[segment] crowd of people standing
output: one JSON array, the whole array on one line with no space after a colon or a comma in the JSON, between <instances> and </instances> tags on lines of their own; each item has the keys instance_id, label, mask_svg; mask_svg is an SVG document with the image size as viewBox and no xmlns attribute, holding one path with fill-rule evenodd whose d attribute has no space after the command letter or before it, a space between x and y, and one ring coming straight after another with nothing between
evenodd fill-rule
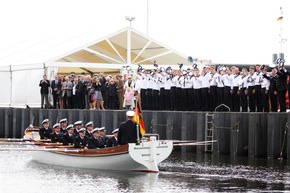
<instances>
[{"instance_id":1,"label":"crowd of people standing","mask_svg":"<svg viewBox=\"0 0 290 193\"><path fill-rule=\"evenodd\" d=\"M191 68L174 70L170 67L151 70L146 70L139 65L137 73L131 72L125 76L117 75L114 77L103 73L95 74L93 76L82 74L76 77L73 73L67 77L62 75L57 75L51 83L45 78L40 82L42 98L42 107L50 86L53 99L53 108L98 109L134 109L135 99L140 99L142 110L203 111L225 111L229 110L235 112L277 112L280 106L280 112L286 112L286 93L290 88L290 84L287 80L290 73L284 66L279 66L269 69L264 65L257 65L247 68L240 69L234 66L214 66L212 65L204 66L201 70L196 67ZM218 107L222 104L226 105L219 108Z\"/></svg>"}]
</instances>

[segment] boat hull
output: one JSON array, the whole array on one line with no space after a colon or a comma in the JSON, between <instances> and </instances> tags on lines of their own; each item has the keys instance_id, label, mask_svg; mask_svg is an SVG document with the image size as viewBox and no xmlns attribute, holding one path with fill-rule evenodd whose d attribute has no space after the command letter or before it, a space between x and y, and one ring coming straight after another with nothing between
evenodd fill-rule
<instances>
[{"instance_id":1,"label":"boat hull","mask_svg":"<svg viewBox=\"0 0 290 193\"><path fill-rule=\"evenodd\" d=\"M31 154L34 160L41 163L45 164L61 166L93 169L104 170L122 170L131 171L154 172L159 172L157 164L161 162L169 156L172 150L173 146L172 142L157 142L153 140L149 142L143 142L139 145L131 144L109 148L105 148L96 150L84 150L76 149L75 148L76 152L71 151L72 149L69 150L69 152L65 151L47 151L40 149L40 151L32 151Z\"/></svg>"}]
</instances>

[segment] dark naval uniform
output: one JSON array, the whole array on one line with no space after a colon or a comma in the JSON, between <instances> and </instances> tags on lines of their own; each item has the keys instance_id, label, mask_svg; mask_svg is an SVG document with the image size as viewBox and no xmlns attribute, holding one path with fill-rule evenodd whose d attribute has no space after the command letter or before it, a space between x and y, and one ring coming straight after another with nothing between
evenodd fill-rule
<instances>
[{"instance_id":1,"label":"dark naval uniform","mask_svg":"<svg viewBox=\"0 0 290 193\"><path fill-rule=\"evenodd\" d=\"M107 142L106 147L111 147L118 146L118 142L116 138L114 136L110 138L109 138Z\"/></svg>"},{"instance_id":2,"label":"dark naval uniform","mask_svg":"<svg viewBox=\"0 0 290 193\"><path fill-rule=\"evenodd\" d=\"M120 124L118 135L118 142L121 146L122 145L130 143L135 143L137 142L137 138L136 123L130 120L127 120L127 121ZM140 137L141 137L140 131L139 133Z\"/></svg>"},{"instance_id":3,"label":"dark naval uniform","mask_svg":"<svg viewBox=\"0 0 290 193\"><path fill-rule=\"evenodd\" d=\"M73 134L69 135L70 134L66 133L64 134L62 140L63 138L63 145L75 144L74 143L74 135Z\"/></svg>"},{"instance_id":4,"label":"dark naval uniform","mask_svg":"<svg viewBox=\"0 0 290 193\"><path fill-rule=\"evenodd\" d=\"M50 139L50 134L52 133L52 129L50 128L46 129L44 128L40 128L39 130L39 134L41 139Z\"/></svg>"},{"instance_id":5,"label":"dark naval uniform","mask_svg":"<svg viewBox=\"0 0 290 193\"><path fill-rule=\"evenodd\" d=\"M104 145L101 144L99 140L99 138L96 138L92 136L92 138L91 136L88 140L88 149L91 149L104 148Z\"/></svg>"},{"instance_id":6,"label":"dark naval uniform","mask_svg":"<svg viewBox=\"0 0 290 193\"><path fill-rule=\"evenodd\" d=\"M74 148L82 148L87 147L88 143L88 137L86 136L82 137L79 136L75 137L74 142Z\"/></svg>"},{"instance_id":7,"label":"dark naval uniform","mask_svg":"<svg viewBox=\"0 0 290 193\"><path fill-rule=\"evenodd\" d=\"M50 134L50 138L52 143L62 143L63 142L63 138L62 140L63 137L63 134L62 133L58 133L58 134L54 132Z\"/></svg>"},{"instance_id":8,"label":"dark naval uniform","mask_svg":"<svg viewBox=\"0 0 290 193\"><path fill-rule=\"evenodd\" d=\"M99 136L99 138L98 139L101 146L101 148L105 147L108 139L108 137L104 136Z\"/></svg>"}]
</instances>

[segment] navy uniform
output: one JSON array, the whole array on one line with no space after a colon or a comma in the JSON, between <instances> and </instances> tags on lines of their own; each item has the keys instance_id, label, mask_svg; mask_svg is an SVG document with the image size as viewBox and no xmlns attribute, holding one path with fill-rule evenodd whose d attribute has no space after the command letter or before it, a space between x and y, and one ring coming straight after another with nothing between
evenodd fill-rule
<instances>
[{"instance_id":1,"label":"navy uniform","mask_svg":"<svg viewBox=\"0 0 290 193\"><path fill-rule=\"evenodd\" d=\"M255 112L255 92L254 94L255 88L255 83L253 78L254 72L254 67L251 66L249 69L250 73L247 79L248 89L249 105L250 112Z\"/></svg>"},{"instance_id":2,"label":"navy uniform","mask_svg":"<svg viewBox=\"0 0 290 193\"><path fill-rule=\"evenodd\" d=\"M103 145L105 148L108 138L105 134L106 130L105 131L105 127L100 127L102 128L98 128L98 130L100 134L99 139L99 141L102 147Z\"/></svg>"},{"instance_id":3,"label":"navy uniform","mask_svg":"<svg viewBox=\"0 0 290 193\"><path fill-rule=\"evenodd\" d=\"M240 87L240 96L241 100L242 112L247 112L248 110L248 81L247 83L248 77L247 71L248 70L244 69L243 68L242 73L239 85Z\"/></svg>"},{"instance_id":4,"label":"navy uniform","mask_svg":"<svg viewBox=\"0 0 290 193\"><path fill-rule=\"evenodd\" d=\"M92 137L93 136L92 132L93 126L93 122L92 121L88 122L85 126L86 130L86 136L88 137Z\"/></svg>"},{"instance_id":5,"label":"navy uniform","mask_svg":"<svg viewBox=\"0 0 290 193\"><path fill-rule=\"evenodd\" d=\"M54 130L53 133L50 134L50 138L52 143L62 143L63 141L63 135L60 131L60 124L58 123L56 123L53 127Z\"/></svg>"},{"instance_id":6,"label":"navy uniform","mask_svg":"<svg viewBox=\"0 0 290 193\"><path fill-rule=\"evenodd\" d=\"M172 76L172 81L171 81L172 83L170 91L171 101L171 110L177 110L178 108L177 91L177 86L178 78L179 78L175 73L176 72L172 72L175 74L170 75Z\"/></svg>"},{"instance_id":7,"label":"navy uniform","mask_svg":"<svg viewBox=\"0 0 290 193\"><path fill-rule=\"evenodd\" d=\"M224 101L225 105L227 105L231 110L233 109L232 104L233 104L232 100L233 84L233 75L231 74L229 69L226 70L228 71L226 75L224 75L224 85L225 83L224 92Z\"/></svg>"},{"instance_id":8,"label":"navy uniform","mask_svg":"<svg viewBox=\"0 0 290 193\"><path fill-rule=\"evenodd\" d=\"M262 77L262 73L260 71L260 66L258 65L256 65L256 68L259 70L257 71L253 74L253 78L255 81L255 105L257 108L257 112L262 112L262 102L261 87Z\"/></svg>"},{"instance_id":9,"label":"navy uniform","mask_svg":"<svg viewBox=\"0 0 290 193\"><path fill-rule=\"evenodd\" d=\"M261 67L262 72L262 76L261 80L262 78L261 88L262 104L262 108L264 112L269 112L269 90L270 82L268 78L265 78L265 76L269 76L267 74L267 68L263 66ZM263 67L263 69L262 68Z\"/></svg>"},{"instance_id":10,"label":"navy uniform","mask_svg":"<svg viewBox=\"0 0 290 193\"><path fill-rule=\"evenodd\" d=\"M108 139L107 142L106 147L112 147L120 145L118 143L118 134L119 128L118 128L114 130L113 131L112 133L114 136Z\"/></svg>"},{"instance_id":11,"label":"navy uniform","mask_svg":"<svg viewBox=\"0 0 290 193\"><path fill-rule=\"evenodd\" d=\"M88 140L88 149L91 149L104 148L105 146L101 144L100 140L99 139L99 128L96 128L92 130L92 134L93 134Z\"/></svg>"},{"instance_id":12,"label":"navy uniform","mask_svg":"<svg viewBox=\"0 0 290 193\"><path fill-rule=\"evenodd\" d=\"M152 96L153 98L152 97L153 106L152 104L153 110L159 110L159 93L160 89L159 84L159 78L156 73L153 76L153 85L152 89L153 88Z\"/></svg>"},{"instance_id":13,"label":"navy uniform","mask_svg":"<svg viewBox=\"0 0 290 193\"><path fill-rule=\"evenodd\" d=\"M73 133L74 132L73 128L74 130L73 124L69 124L71 125L68 125L66 129L67 131L63 136L63 145L72 145L74 143L74 139L75 137Z\"/></svg>"},{"instance_id":14,"label":"navy uniform","mask_svg":"<svg viewBox=\"0 0 290 193\"><path fill-rule=\"evenodd\" d=\"M209 92L210 84L209 80L211 79L211 76L209 72L208 73L208 69L207 66L204 70L204 74L201 79L202 80L201 85L201 110L204 111L208 111L209 109Z\"/></svg>"},{"instance_id":15,"label":"navy uniform","mask_svg":"<svg viewBox=\"0 0 290 193\"><path fill-rule=\"evenodd\" d=\"M200 111L201 109L201 90L202 82L202 78L199 74L199 73L198 69L195 73L195 76L192 77L193 85L193 89L194 105L193 110L196 111Z\"/></svg>"},{"instance_id":16,"label":"navy uniform","mask_svg":"<svg viewBox=\"0 0 290 193\"><path fill-rule=\"evenodd\" d=\"M241 88L239 84L242 78L242 77L239 72L239 70L237 67L235 70L235 73L233 77L233 106L232 104L233 108L233 111L236 112L240 112L240 92Z\"/></svg>"},{"instance_id":17,"label":"navy uniform","mask_svg":"<svg viewBox=\"0 0 290 193\"><path fill-rule=\"evenodd\" d=\"M76 136L80 135L78 133L79 129L81 129L83 125L83 122L81 121L76 121L74 124L75 129L74 130L74 135Z\"/></svg>"},{"instance_id":18,"label":"navy uniform","mask_svg":"<svg viewBox=\"0 0 290 193\"><path fill-rule=\"evenodd\" d=\"M60 127L60 132L62 133L66 133L67 122L67 118L63 118L65 119L62 119L59 121L60 125L61 129Z\"/></svg>"},{"instance_id":19,"label":"navy uniform","mask_svg":"<svg viewBox=\"0 0 290 193\"><path fill-rule=\"evenodd\" d=\"M221 66L219 66L218 71L219 72L217 76L217 106L218 106L222 104L224 104L224 86L225 88L224 81L224 77L225 77L224 73L225 67ZM221 110L220 107L219 109Z\"/></svg>"},{"instance_id":20,"label":"navy uniform","mask_svg":"<svg viewBox=\"0 0 290 193\"><path fill-rule=\"evenodd\" d=\"M52 129L50 128L49 127L49 119L46 119L42 121L42 123L43 127L39 129L39 134L41 139L50 139L50 134L52 133Z\"/></svg>"},{"instance_id":21,"label":"navy uniform","mask_svg":"<svg viewBox=\"0 0 290 193\"><path fill-rule=\"evenodd\" d=\"M74 148L84 148L88 146L88 138L89 137L85 136L85 128L82 128L78 130L79 135L76 138L75 136L74 143Z\"/></svg>"},{"instance_id":22,"label":"navy uniform","mask_svg":"<svg viewBox=\"0 0 290 193\"><path fill-rule=\"evenodd\" d=\"M126 114L128 119L126 122L122 122L120 125L118 135L118 144L120 145L124 145L130 143L137 143L137 136L136 123L133 121L134 111L128 111ZM139 133L139 134L141 138L140 130Z\"/></svg>"},{"instance_id":23,"label":"navy uniform","mask_svg":"<svg viewBox=\"0 0 290 193\"><path fill-rule=\"evenodd\" d=\"M181 71L178 71L176 86L176 101L175 99L176 103L175 106L176 110L181 111L182 109L182 93L181 95L182 91L181 78L182 78Z\"/></svg>"},{"instance_id":24,"label":"navy uniform","mask_svg":"<svg viewBox=\"0 0 290 193\"><path fill-rule=\"evenodd\" d=\"M209 104L209 109L210 111L214 111L217 106L217 79L218 75L215 71L214 66L211 66L211 72L210 74L211 78L209 80L210 87L209 98L210 103Z\"/></svg>"}]
</instances>

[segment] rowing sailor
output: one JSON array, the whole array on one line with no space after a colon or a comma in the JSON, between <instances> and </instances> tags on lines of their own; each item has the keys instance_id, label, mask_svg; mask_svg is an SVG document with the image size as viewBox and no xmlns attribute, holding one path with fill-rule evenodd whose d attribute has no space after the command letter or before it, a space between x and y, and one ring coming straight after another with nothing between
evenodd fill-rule
<instances>
[{"instance_id":1,"label":"rowing sailor","mask_svg":"<svg viewBox=\"0 0 290 193\"><path fill-rule=\"evenodd\" d=\"M67 131L63 136L63 145L73 145L74 141L74 126L75 125L71 124L67 126L66 131Z\"/></svg>"},{"instance_id":2,"label":"rowing sailor","mask_svg":"<svg viewBox=\"0 0 290 193\"><path fill-rule=\"evenodd\" d=\"M96 128L92 130L92 138L91 136L88 140L88 149L91 149L104 148L104 145L101 145L100 141L99 140L100 135L99 132L99 128Z\"/></svg>"},{"instance_id":3,"label":"rowing sailor","mask_svg":"<svg viewBox=\"0 0 290 193\"><path fill-rule=\"evenodd\" d=\"M60 125L59 123L55 123L57 124L53 125L53 133L50 134L50 138L52 143L62 143L63 133L60 132Z\"/></svg>"},{"instance_id":4,"label":"rowing sailor","mask_svg":"<svg viewBox=\"0 0 290 193\"><path fill-rule=\"evenodd\" d=\"M82 128L78 130L79 135L76 138L75 136L74 143L74 148L87 148L88 144L88 138L85 134L85 128Z\"/></svg>"},{"instance_id":5,"label":"rowing sailor","mask_svg":"<svg viewBox=\"0 0 290 193\"><path fill-rule=\"evenodd\" d=\"M114 130L113 129L112 135L113 133L113 137L109 138L107 141L106 147L111 147L118 146L118 134L119 128L118 128Z\"/></svg>"},{"instance_id":6,"label":"rowing sailor","mask_svg":"<svg viewBox=\"0 0 290 193\"><path fill-rule=\"evenodd\" d=\"M60 132L62 133L66 133L67 130L66 129L68 122L67 123L67 118L64 118L59 121L60 125Z\"/></svg>"},{"instance_id":7,"label":"rowing sailor","mask_svg":"<svg viewBox=\"0 0 290 193\"><path fill-rule=\"evenodd\" d=\"M42 121L42 123L43 127L39 129L39 134L41 139L50 139L50 134L52 133L52 129L50 128L49 127L49 119L46 119Z\"/></svg>"},{"instance_id":8,"label":"rowing sailor","mask_svg":"<svg viewBox=\"0 0 290 193\"><path fill-rule=\"evenodd\" d=\"M86 136L88 137L92 137L93 135L92 134L93 126L94 126L92 121L88 122L85 126L86 130Z\"/></svg>"},{"instance_id":9,"label":"rowing sailor","mask_svg":"<svg viewBox=\"0 0 290 193\"><path fill-rule=\"evenodd\" d=\"M122 145L130 143L137 143L137 136L136 123L133 118L135 113L133 112L135 111L127 111L126 114L128 120L125 122L121 123L119 128L118 135L118 141L119 145ZM142 135L141 134L139 130L139 133L140 139Z\"/></svg>"},{"instance_id":10,"label":"rowing sailor","mask_svg":"<svg viewBox=\"0 0 290 193\"><path fill-rule=\"evenodd\" d=\"M102 127L98 129L99 133L100 137L99 135L99 140L101 144L101 145L105 147L107 142L108 138L106 135L106 132L105 127Z\"/></svg>"},{"instance_id":11,"label":"rowing sailor","mask_svg":"<svg viewBox=\"0 0 290 193\"><path fill-rule=\"evenodd\" d=\"M79 135L78 132L83 126L83 122L81 121L76 121L74 124L75 129L74 132L75 136L78 136Z\"/></svg>"}]
</instances>

